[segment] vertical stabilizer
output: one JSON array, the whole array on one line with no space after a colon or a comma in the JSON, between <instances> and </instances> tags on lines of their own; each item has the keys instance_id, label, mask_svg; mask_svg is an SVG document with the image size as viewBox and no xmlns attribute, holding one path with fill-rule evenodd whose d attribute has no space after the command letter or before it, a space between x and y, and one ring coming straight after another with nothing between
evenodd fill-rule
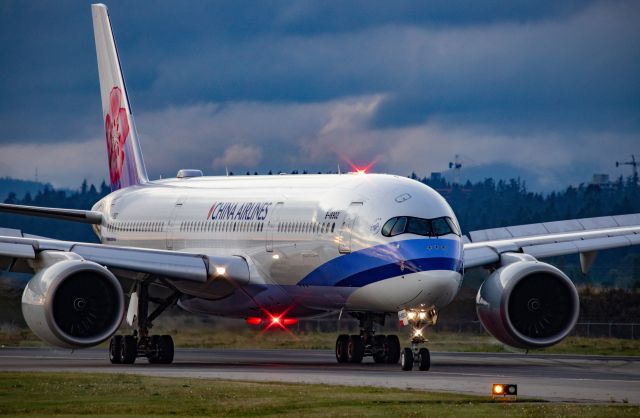
<instances>
[{"instance_id":1,"label":"vertical stabilizer","mask_svg":"<svg viewBox=\"0 0 640 418\"><path fill-rule=\"evenodd\" d=\"M147 175L129 102L120 63L106 6L102 4L93 4L91 8L96 46L103 114L109 163L111 189L114 191L126 187L146 182Z\"/></svg>"}]
</instances>

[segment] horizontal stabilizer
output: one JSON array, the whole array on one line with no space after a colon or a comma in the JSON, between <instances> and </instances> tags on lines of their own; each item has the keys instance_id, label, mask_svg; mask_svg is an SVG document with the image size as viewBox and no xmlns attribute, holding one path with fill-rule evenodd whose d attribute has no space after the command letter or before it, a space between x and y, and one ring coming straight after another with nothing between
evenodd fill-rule
<instances>
[{"instance_id":1,"label":"horizontal stabilizer","mask_svg":"<svg viewBox=\"0 0 640 418\"><path fill-rule=\"evenodd\" d=\"M44 217L91 224L100 224L102 221L102 215L100 212L85 210L73 209L53 208L30 206L7 204L0 204L0 212L10 213L23 215Z\"/></svg>"}]
</instances>

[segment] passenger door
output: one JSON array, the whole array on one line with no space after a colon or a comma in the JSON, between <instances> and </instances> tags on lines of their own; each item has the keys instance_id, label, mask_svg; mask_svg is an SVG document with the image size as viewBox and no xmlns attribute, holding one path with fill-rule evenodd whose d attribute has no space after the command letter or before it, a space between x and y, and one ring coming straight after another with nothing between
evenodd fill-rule
<instances>
[{"instance_id":1,"label":"passenger door","mask_svg":"<svg viewBox=\"0 0 640 418\"><path fill-rule=\"evenodd\" d=\"M284 204L283 202L278 202L275 206L268 221L266 231L266 252L273 252L273 247L274 233L277 227L278 219L278 215L280 211Z\"/></svg>"},{"instance_id":2,"label":"passenger door","mask_svg":"<svg viewBox=\"0 0 640 418\"><path fill-rule=\"evenodd\" d=\"M352 237L353 229L358 217L359 212L363 206L363 202L352 202L347 210L342 223L339 234L339 252L343 254L350 253L352 249Z\"/></svg>"},{"instance_id":3,"label":"passenger door","mask_svg":"<svg viewBox=\"0 0 640 418\"><path fill-rule=\"evenodd\" d=\"M169 219L167 223L166 236L166 246L167 250L174 250L179 248L175 248L174 241L176 235L179 231L179 227L180 223L178 219L181 211L185 203L187 196L183 195L178 197L175 203L173 208Z\"/></svg>"}]
</instances>

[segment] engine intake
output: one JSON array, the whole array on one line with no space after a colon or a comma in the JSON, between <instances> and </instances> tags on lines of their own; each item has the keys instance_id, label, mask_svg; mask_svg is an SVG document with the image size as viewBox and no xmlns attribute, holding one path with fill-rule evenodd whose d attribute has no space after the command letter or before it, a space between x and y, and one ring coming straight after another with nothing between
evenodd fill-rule
<instances>
[{"instance_id":1,"label":"engine intake","mask_svg":"<svg viewBox=\"0 0 640 418\"><path fill-rule=\"evenodd\" d=\"M87 261L72 253L40 253L40 261L44 266L29 282L23 293L22 308L24 318L31 330L42 339L56 346L67 348L80 348L94 346L107 339L117 331L124 315L124 296L120 284L113 274L103 267L91 261Z\"/></svg>"},{"instance_id":2,"label":"engine intake","mask_svg":"<svg viewBox=\"0 0 640 418\"><path fill-rule=\"evenodd\" d=\"M533 257L522 254L503 255L506 264L490 275L481 286L476 301L478 317L487 331L500 341L511 346L521 348L541 348L553 345L561 341L571 332L577 321L579 313L579 301L578 294L572 282L562 271L551 265L537 261Z\"/></svg>"}]
</instances>

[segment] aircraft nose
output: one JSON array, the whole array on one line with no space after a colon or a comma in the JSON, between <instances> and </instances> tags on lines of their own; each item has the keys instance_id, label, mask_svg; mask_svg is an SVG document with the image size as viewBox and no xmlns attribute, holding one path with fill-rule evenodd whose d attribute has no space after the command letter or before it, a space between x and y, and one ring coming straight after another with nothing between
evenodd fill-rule
<instances>
[{"instance_id":1,"label":"aircraft nose","mask_svg":"<svg viewBox=\"0 0 640 418\"><path fill-rule=\"evenodd\" d=\"M360 288L349 297L348 306L353 309L371 309L391 312L410 307L418 306L423 304L429 306L433 305L443 306L449 303L457 293L461 280L461 276L458 272L450 270L432 270L406 274L376 282Z\"/></svg>"}]
</instances>

